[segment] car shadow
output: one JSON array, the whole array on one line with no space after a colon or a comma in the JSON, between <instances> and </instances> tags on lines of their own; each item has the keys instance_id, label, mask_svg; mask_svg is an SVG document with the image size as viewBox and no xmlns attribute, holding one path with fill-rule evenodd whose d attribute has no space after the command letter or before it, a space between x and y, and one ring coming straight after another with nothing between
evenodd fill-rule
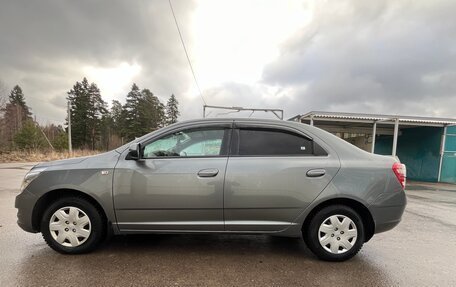
<instances>
[{"instance_id":1,"label":"car shadow","mask_svg":"<svg viewBox=\"0 0 456 287\"><path fill-rule=\"evenodd\" d=\"M378 281L380 285L393 285L386 273L379 267L372 263L370 258L360 254L347 262L335 263L319 261L307 248L301 238L274 237L261 235L180 235L168 234L166 235L137 235L115 236L106 242L94 252L82 255L62 255L43 245L32 252L31 256L21 262L14 285L27 286L60 286L65 284L70 286L192 286L326 286L330 284L340 286L366 286Z\"/></svg>"},{"instance_id":2,"label":"car shadow","mask_svg":"<svg viewBox=\"0 0 456 287\"><path fill-rule=\"evenodd\" d=\"M268 253L272 253L276 255L299 256L304 256L310 259L315 259L312 253L307 248L301 238L296 238L280 237L261 235L232 235L198 234L152 234L148 235L124 235L114 236L105 242L98 252L113 252L162 252L177 251L181 254L197 252L201 254L226 254L227 250L232 255L247 255Z\"/></svg>"}]
</instances>

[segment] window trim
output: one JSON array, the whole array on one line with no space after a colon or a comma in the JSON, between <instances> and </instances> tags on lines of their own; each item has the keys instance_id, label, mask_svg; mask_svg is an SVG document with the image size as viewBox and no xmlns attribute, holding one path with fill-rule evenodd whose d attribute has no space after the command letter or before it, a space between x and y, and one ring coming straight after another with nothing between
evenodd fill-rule
<instances>
[{"instance_id":1,"label":"window trim","mask_svg":"<svg viewBox=\"0 0 456 287\"><path fill-rule=\"evenodd\" d=\"M309 157L322 158L326 158L330 156L327 150L319 144L311 137L304 133L300 131L295 129L282 126L272 125L267 125L255 124L251 125L247 124L240 124L236 123L233 129L230 150L230 156L232 157L247 158L245 157L266 158L304 158ZM297 136L303 137L311 141L312 149L312 153L308 154L284 154L256 155L239 155L240 139L240 135L239 131L242 129L259 130L270 130L278 132L287 132L293 134ZM326 155L319 155L315 154L315 145L318 145L321 149L325 151Z\"/></svg>"},{"instance_id":2,"label":"window trim","mask_svg":"<svg viewBox=\"0 0 456 287\"><path fill-rule=\"evenodd\" d=\"M206 129L204 130L219 129L224 130L224 134L222 140L221 150L219 155L190 156L166 156L144 157L140 158L144 160L155 159L184 159L207 158L219 158L228 157L230 151L232 132L232 123L225 124L221 123L212 123L214 124L201 125L189 126L185 126L170 130L155 137L146 140L140 143L141 147L141 154L143 157L145 147L149 144L156 141L161 139L171 134L183 131L190 130L199 130Z\"/></svg>"},{"instance_id":3,"label":"window trim","mask_svg":"<svg viewBox=\"0 0 456 287\"><path fill-rule=\"evenodd\" d=\"M236 129L270 129L282 131L288 131L292 133L295 133L308 139L313 141L313 137L309 135L298 129L287 126L280 125L276 124L271 124L251 123L253 124L235 122L233 128Z\"/></svg>"}]
</instances>

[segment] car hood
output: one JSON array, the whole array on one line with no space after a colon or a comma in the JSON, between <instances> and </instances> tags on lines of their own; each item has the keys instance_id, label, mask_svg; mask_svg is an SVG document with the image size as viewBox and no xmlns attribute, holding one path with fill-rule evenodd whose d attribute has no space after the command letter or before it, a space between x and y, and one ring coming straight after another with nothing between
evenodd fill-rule
<instances>
[{"instance_id":1,"label":"car hood","mask_svg":"<svg viewBox=\"0 0 456 287\"><path fill-rule=\"evenodd\" d=\"M40 163L34 166L34 168L48 167L55 166L60 166L73 164L77 164L82 162L86 160L92 156L85 156L87 157L82 157L66 159L53 161L45 162Z\"/></svg>"},{"instance_id":2,"label":"car hood","mask_svg":"<svg viewBox=\"0 0 456 287\"><path fill-rule=\"evenodd\" d=\"M44 169L48 171L57 170L85 169L105 169L114 168L119 158L120 154L114 150L109 152L101 153L96 155L74 158L52 161L39 163L32 168L33 169L39 168Z\"/></svg>"}]
</instances>

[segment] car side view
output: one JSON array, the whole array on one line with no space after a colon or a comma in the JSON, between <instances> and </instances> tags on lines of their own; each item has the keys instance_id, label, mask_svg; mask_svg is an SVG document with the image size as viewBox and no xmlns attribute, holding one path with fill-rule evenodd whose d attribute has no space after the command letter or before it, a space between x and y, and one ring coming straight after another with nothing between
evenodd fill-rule
<instances>
[{"instance_id":1,"label":"car side view","mask_svg":"<svg viewBox=\"0 0 456 287\"><path fill-rule=\"evenodd\" d=\"M41 232L48 245L58 252L73 254L89 252L97 247L108 234L197 233L265 234L292 237L302 237L309 248L318 258L330 261L342 261L353 257L374 234L392 229L400 222L406 204L405 187L405 167L396 158L368 153L321 129L300 123L274 120L234 119L204 119L177 123L148 134L112 151L94 156L41 163L32 168L26 175L15 204L18 211L18 225L27 232Z\"/></svg>"}]
</instances>

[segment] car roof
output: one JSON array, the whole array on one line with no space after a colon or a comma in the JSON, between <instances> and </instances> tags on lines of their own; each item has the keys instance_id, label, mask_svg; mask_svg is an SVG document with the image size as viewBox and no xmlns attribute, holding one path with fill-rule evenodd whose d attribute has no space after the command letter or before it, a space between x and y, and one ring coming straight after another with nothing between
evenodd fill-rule
<instances>
[{"instance_id":1,"label":"car roof","mask_svg":"<svg viewBox=\"0 0 456 287\"><path fill-rule=\"evenodd\" d=\"M200 124L209 123L226 123L239 122L257 124L268 124L277 125L295 128L302 130L303 128L308 130L309 125L304 123L275 119L253 118L200 118L202 119L197 119L182 121L172 125L176 127L188 125L202 123Z\"/></svg>"}]
</instances>

